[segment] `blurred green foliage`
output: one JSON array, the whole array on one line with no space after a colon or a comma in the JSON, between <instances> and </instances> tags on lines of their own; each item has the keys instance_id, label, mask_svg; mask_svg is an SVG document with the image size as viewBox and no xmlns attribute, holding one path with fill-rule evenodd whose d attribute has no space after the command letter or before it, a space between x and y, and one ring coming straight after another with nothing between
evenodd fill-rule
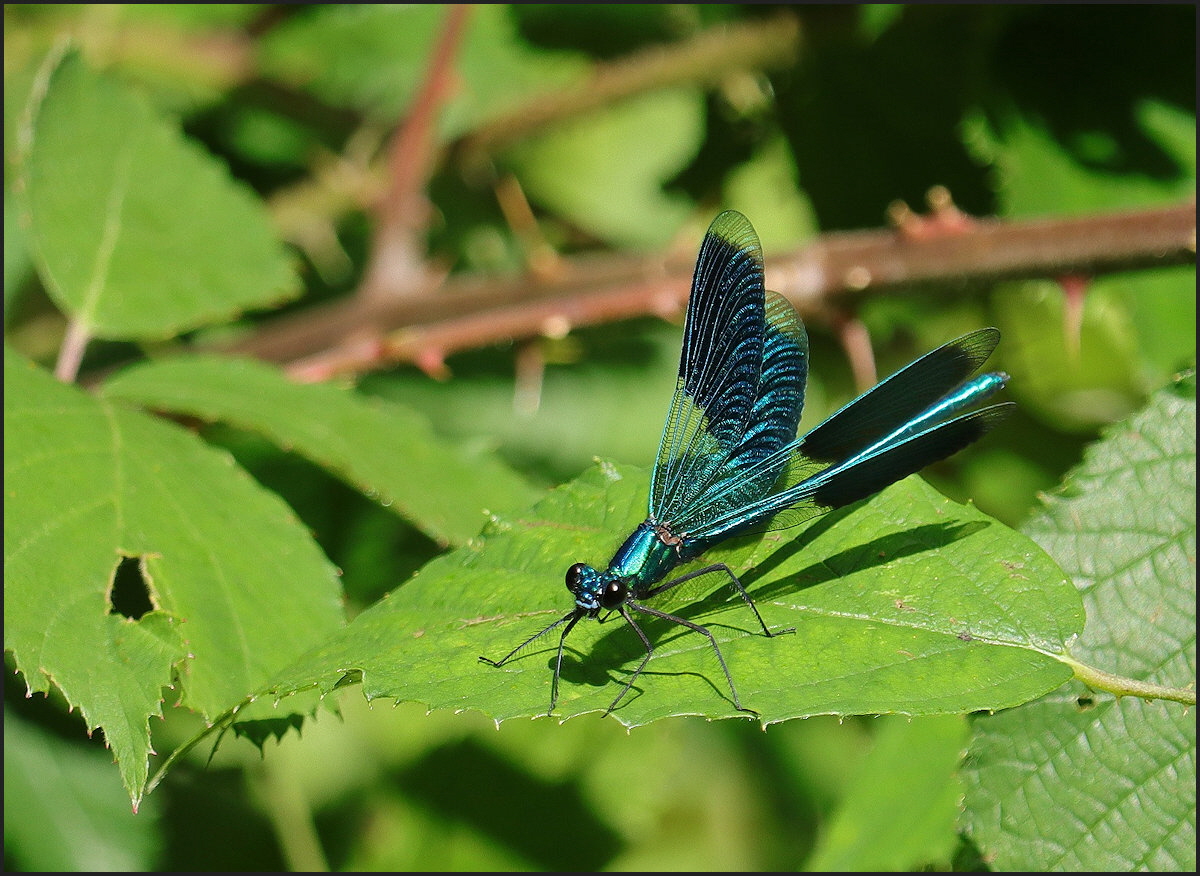
<instances>
[{"instance_id":1,"label":"blurred green foliage","mask_svg":"<svg viewBox=\"0 0 1200 876\"><path fill-rule=\"evenodd\" d=\"M1195 10L1193 6L745 6L719 5L517 5L474 8L437 135L446 144L552 91L585 81L593 64L683 42L704 30L786 14L801 22L796 63L646 94L536 133L493 155L494 169L521 182L548 239L562 252L658 250L728 205L747 213L761 233L768 256L831 230L878 227L894 199L920 207L930 186L945 185L968 213L1020 219L1173 204L1195 195ZM945 869L988 858L953 831L961 788L952 766L965 743L967 719L808 719L760 729L742 722L664 721L631 732L598 718L493 725L478 715L368 706L354 689L340 696L341 720L325 714L260 757L251 745L226 741L206 767L205 752L193 752L135 816L128 812L110 756L53 697L29 699L10 662L5 688L5 868L15 870L72 869L458 869ZM310 180L319 164L386 133L409 107L445 13L444 6L5 6L5 316L6 342L42 363L54 359L64 323L39 280L12 203L18 119L43 54L71 33L88 64L137 90L265 200ZM1064 341L1061 289L1047 280L957 295L864 301L859 313L870 329L883 375L962 330L994 323L1005 335L993 362L1010 373L1020 413L984 443L925 473L937 488L1014 526L1039 513L1038 493L1055 489L1104 428L1131 415L1196 359L1194 268L1176 268L1096 278L1086 300L1078 355ZM450 358L451 380L437 383L412 367L369 376L360 389L422 412L445 441L490 448L533 483L546 487L575 477L598 456L644 466L652 463L678 360L678 326L643 318L541 342L547 366L534 408L516 397L513 348L474 350ZM441 550L432 539L318 468L239 430L212 426L204 434L289 503L339 569L352 616L373 603ZM522 252L487 182L449 160L434 169L429 255L454 270L513 272ZM334 216L343 269L296 249L306 307L352 291L364 270L371 220L358 208ZM837 342L815 326L806 428L855 394ZM179 707L151 726L157 752L171 752L198 730L198 717ZM147 349L116 341L89 345L85 373L142 356ZM916 812L902 843L884 850L866 840ZM558 580L546 582L547 606L564 600ZM910 791L901 802L885 794L894 781Z\"/></svg>"}]
</instances>

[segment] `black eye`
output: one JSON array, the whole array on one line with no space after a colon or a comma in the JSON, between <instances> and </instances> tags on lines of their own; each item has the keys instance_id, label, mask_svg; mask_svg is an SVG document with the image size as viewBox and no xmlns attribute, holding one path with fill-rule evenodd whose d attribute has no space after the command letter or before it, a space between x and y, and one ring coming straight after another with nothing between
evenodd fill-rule
<instances>
[{"instance_id":1,"label":"black eye","mask_svg":"<svg viewBox=\"0 0 1200 876\"><path fill-rule=\"evenodd\" d=\"M624 602L628 594L628 589L624 584L618 581L613 581L608 584L601 595L600 600L601 605L606 609L612 609Z\"/></svg>"},{"instance_id":2,"label":"black eye","mask_svg":"<svg viewBox=\"0 0 1200 876\"><path fill-rule=\"evenodd\" d=\"M586 564L582 563L576 563L569 567L565 576L566 586L573 591L577 590L580 585L584 572L587 568Z\"/></svg>"}]
</instances>

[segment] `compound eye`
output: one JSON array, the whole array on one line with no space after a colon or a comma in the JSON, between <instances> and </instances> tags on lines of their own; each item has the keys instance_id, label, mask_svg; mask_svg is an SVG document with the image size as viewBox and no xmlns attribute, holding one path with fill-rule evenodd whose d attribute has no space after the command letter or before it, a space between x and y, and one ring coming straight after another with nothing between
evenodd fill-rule
<instances>
[{"instance_id":1,"label":"compound eye","mask_svg":"<svg viewBox=\"0 0 1200 876\"><path fill-rule=\"evenodd\" d=\"M628 588L622 583L618 581L613 581L606 586L600 598L601 605L606 609L611 609L615 608L626 600L628 593Z\"/></svg>"},{"instance_id":2,"label":"compound eye","mask_svg":"<svg viewBox=\"0 0 1200 876\"><path fill-rule=\"evenodd\" d=\"M573 592L577 591L581 584L587 566L583 563L574 563L567 571L565 577L566 586Z\"/></svg>"}]
</instances>

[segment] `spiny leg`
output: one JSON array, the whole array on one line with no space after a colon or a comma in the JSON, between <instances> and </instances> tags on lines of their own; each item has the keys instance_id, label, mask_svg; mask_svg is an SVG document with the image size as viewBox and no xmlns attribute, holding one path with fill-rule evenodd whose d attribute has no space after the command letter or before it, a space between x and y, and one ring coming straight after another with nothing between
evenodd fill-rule
<instances>
[{"instance_id":1,"label":"spiny leg","mask_svg":"<svg viewBox=\"0 0 1200 876\"><path fill-rule=\"evenodd\" d=\"M558 685L561 672L561 667L566 637L584 614L580 612L573 612L567 625L561 634L552 681L552 692L550 705L547 713L547 717L551 716L557 701L558 693Z\"/></svg>"},{"instance_id":2,"label":"spiny leg","mask_svg":"<svg viewBox=\"0 0 1200 876\"><path fill-rule=\"evenodd\" d=\"M501 667L532 643L564 623L568 623L560 636L554 673L552 681L552 692L551 701L547 716L552 713L557 700L558 683L561 667L565 638L581 617L586 615L582 612L574 610L528 638L498 661L493 660L482 655L478 657L479 661L495 667Z\"/></svg>"},{"instance_id":3,"label":"spiny leg","mask_svg":"<svg viewBox=\"0 0 1200 876\"><path fill-rule=\"evenodd\" d=\"M552 630L571 619L578 620L578 612L572 611L558 620L534 634L525 640L500 660L496 661L482 655L478 656L479 661L495 667L501 667L529 645Z\"/></svg>"},{"instance_id":4,"label":"spiny leg","mask_svg":"<svg viewBox=\"0 0 1200 876\"><path fill-rule=\"evenodd\" d=\"M742 706L731 675L716 640L707 628L678 616L657 610L631 601L627 604L638 611L682 625L702 634L708 639L727 679L735 708L741 711L756 715L760 714L752 709ZM648 661L652 650L645 636L628 615L624 616L638 632L647 646L649 653L622 692L622 696ZM620 610L625 614L623 605ZM614 707L621 697L609 709Z\"/></svg>"},{"instance_id":5,"label":"spiny leg","mask_svg":"<svg viewBox=\"0 0 1200 876\"><path fill-rule=\"evenodd\" d=\"M604 714L606 716L612 712L630 689L638 676L647 664L653 653L653 648L648 638L628 613L623 605L618 605L615 610L620 614L635 631L645 646L647 653L637 668L632 674L617 696Z\"/></svg>"},{"instance_id":6,"label":"spiny leg","mask_svg":"<svg viewBox=\"0 0 1200 876\"><path fill-rule=\"evenodd\" d=\"M766 637L795 632L795 628L786 628L774 634L769 630L755 604L740 580L725 563L716 563L690 572L659 585L642 594L639 598L646 599L651 598L687 581L712 572L724 571L732 582L743 599L753 612L760 624Z\"/></svg>"}]
</instances>

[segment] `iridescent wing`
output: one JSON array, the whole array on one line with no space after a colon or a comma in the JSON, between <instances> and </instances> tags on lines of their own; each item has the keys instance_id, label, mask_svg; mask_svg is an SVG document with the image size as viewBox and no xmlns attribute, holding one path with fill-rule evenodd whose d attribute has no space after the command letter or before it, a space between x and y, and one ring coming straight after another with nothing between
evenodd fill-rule
<instances>
[{"instance_id":1,"label":"iridescent wing","mask_svg":"<svg viewBox=\"0 0 1200 876\"><path fill-rule=\"evenodd\" d=\"M807 371L807 337L791 306L778 296L764 292L760 242L748 220L732 210L718 216L708 230L699 255L686 318L679 375L655 465L649 502L650 516L681 535L760 497L772 489L786 461L777 452L794 439L802 405Z\"/></svg>"},{"instance_id":2,"label":"iridescent wing","mask_svg":"<svg viewBox=\"0 0 1200 876\"><path fill-rule=\"evenodd\" d=\"M824 422L756 466L780 472L773 488L760 498L730 508L690 533L697 541L710 541L758 528L779 529L864 498L913 473L968 446L1006 417L1015 405L1002 403L963 413L1003 388L1008 376L997 371L966 379L983 364L999 341L998 330L991 328L969 333L926 354L847 404ZM756 467L750 467L744 474L753 477Z\"/></svg>"},{"instance_id":3,"label":"iridescent wing","mask_svg":"<svg viewBox=\"0 0 1200 876\"><path fill-rule=\"evenodd\" d=\"M911 421L978 370L989 357L999 342L1000 334L997 328L984 328L955 339L922 356L851 401L803 436L803 452L812 459L830 462L841 462Z\"/></svg>"}]
</instances>

